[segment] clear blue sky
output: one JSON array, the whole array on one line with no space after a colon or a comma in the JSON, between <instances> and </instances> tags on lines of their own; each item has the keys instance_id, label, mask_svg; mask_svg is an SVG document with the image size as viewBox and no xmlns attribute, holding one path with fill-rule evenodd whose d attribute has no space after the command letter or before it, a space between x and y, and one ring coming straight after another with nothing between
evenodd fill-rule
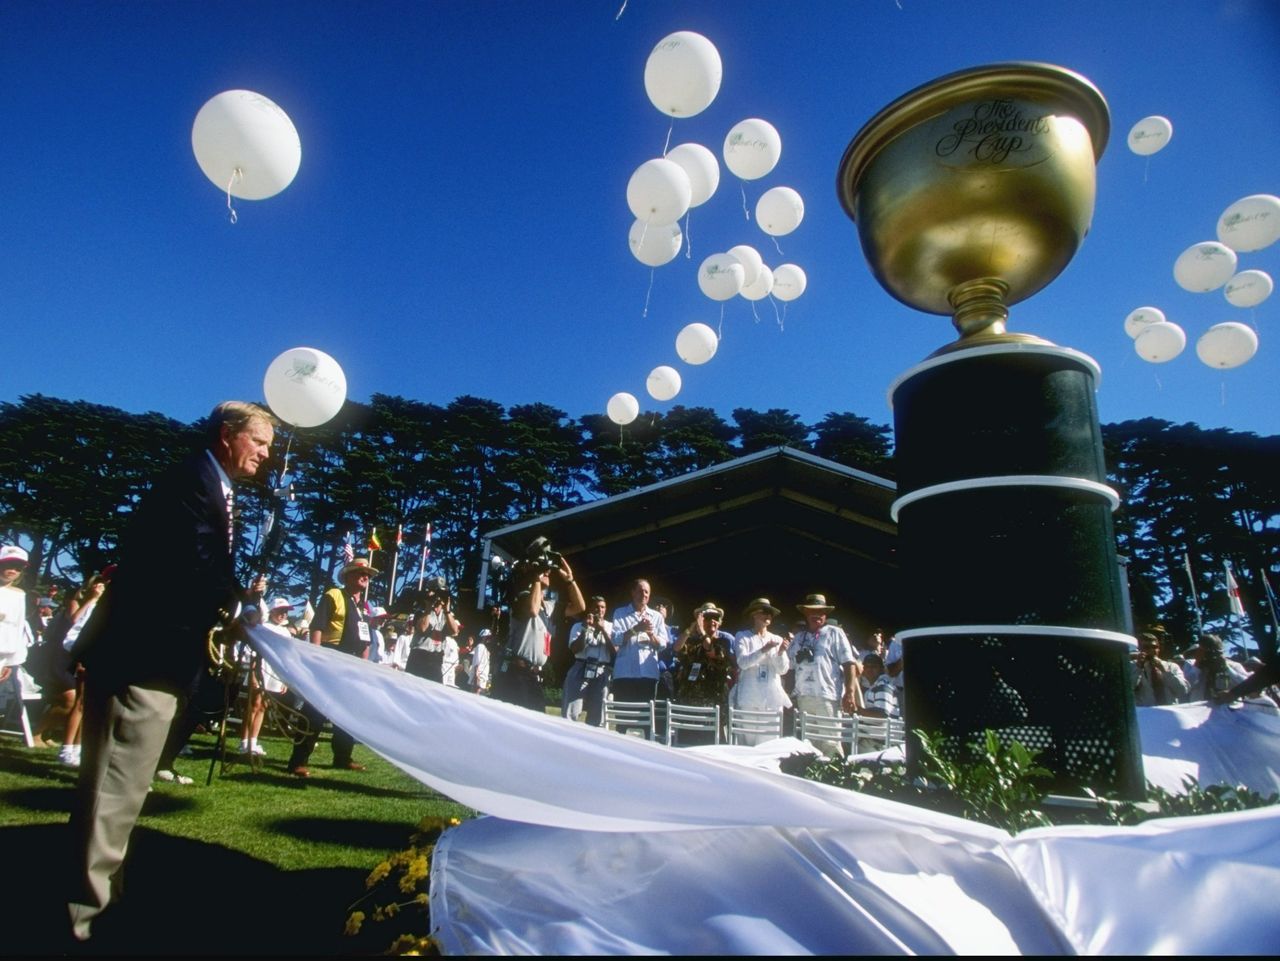
<instances>
[{"instance_id":1,"label":"clear blue sky","mask_svg":"<svg viewBox=\"0 0 1280 961\"><path fill-rule=\"evenodd\" d=\"M1092 354L1104 368L1098 406L1105 422L1148 416L1271 434L1280 432L1280 294L1250 313L1175 286L1171 264L1187 245L1214 238L1217 215L1242 195L1280 192L1280 7L1274 0L820 0L797 2L627 0L561 2L60 2L8 0L0 4L1 312L9 335L0 399L35 392L194 419L224 397L259 398L266 364L288 346L314 345L339 359L357 401L383 391L441 404L468 392L509 405L544 401L577 416L598 410L619 389L637 394L646 410L685 405L790 409L811 423L833 409L891 423L884 392L895 376L953 337L948 320L903 308L873 280L833 187L839 160L852 135L881 107L914 86L963 67L1004 60L1046 60L1084 73L1109 99L1114 130L1101 163L1094 229L1068 270L1045 291L1014 308L1010 326ZM655 271L647 318L643 315L651 273L630 256L625 186L634 167L661 153L670 121L647 101L643 65L657 40L683 28L711 38L725 65L719 98L700 116L676 122L672 142L698 141L717 153L730 126L752 115L771 121L783 137L782 161L769 177L745 184L751 207L764 188L785 183L804 195L807 218L780 246L743 218L739 181L723 169L719 193L692 214L692 254ZM293 185L272 200L238 202L239 224L228 224L224 197L200 172L189 145L193 117L208 97L233 87L266 94L291 115L303 143L302 167ZM695 269L704 257L742 243L806 269L810 286L778 326L772 302L728 301L718 357L696 369L677 362L673 338L691 320L719 326L722 308L698 292ZM1233 318L1257 324L1262 347L1250 365L1223 373L1201 365L1193 350L1158 368L1139 360L1121 326L1127 312L1146 303L1159 306L1194 339L1212 324ZM1128 152L1125 132L1146 114L1165 114L1175 126L1170 146L1148 160ZM664 362L680 367L685 389L661 405L643 391L647 371ZM1240 259L1280 278L1280 244Z\"/></svg>"}]
</instances>

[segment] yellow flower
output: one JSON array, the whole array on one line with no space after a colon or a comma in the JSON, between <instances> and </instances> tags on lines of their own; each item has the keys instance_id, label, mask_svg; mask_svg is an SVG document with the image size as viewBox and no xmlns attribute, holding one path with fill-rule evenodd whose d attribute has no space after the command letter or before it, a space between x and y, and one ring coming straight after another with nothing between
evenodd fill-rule
<instances>
[{"instance_id":1,"label":"yellow flower","mask_svg":"<svg viewBox=\"0 0 1280 961\"><path fill-rule=\"evenodd\" d=\"M344 934L348 936L354 936L360 931L362 924L365 919L365 913L357 911L349 915L344 930Z\"/></svg>"},{"instance_id":2,"label":"yellow flower","mask_svg":"<svg viewBox=\"0 0 1280 961\"><path fill-rule=\"evenodd\" d=\"M384 860L375 867L366 879L366 887L371 888L386 877L391 872L391 864Z\"/></svg>"}]
</instances>

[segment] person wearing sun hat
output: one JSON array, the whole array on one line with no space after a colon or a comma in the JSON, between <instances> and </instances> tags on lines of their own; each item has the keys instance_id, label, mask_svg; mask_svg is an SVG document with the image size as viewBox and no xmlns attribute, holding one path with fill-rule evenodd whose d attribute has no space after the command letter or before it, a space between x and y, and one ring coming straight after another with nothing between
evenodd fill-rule
<instances>
[{"instance_id":1,"label":"person wearing sun hat","mask_svg":"<svg viewBox=\"0 0 1280 961\"><path fill-rule=\"evenodd\" d=\"M694 611L693 622L683 633L676 649L676 703L697 706L720 706L722 715L726 706L729 686L734 677L736 667L731 651L733 636L720 628L725 612L716 604L707 601ZM712 732L684 732L682 743L711 742L714 738Z\"/></svg>"},{"instance_id":2,"label":"person wearing sun hat","mask_svg":"<svg viewBox=\"0 0 1280 961\"><path fill-rule=\"evenodd\" d=\"M751 619L752 627L739 631L734 638L733 649L738 671L738 678L731 692L731 703L736 710L774 711L780 708L790 708L792 703L783 686L781 678L790 670L790 660L787 652L791 643L770 630L772 619L781 612L767 598L761 597L748 602L743 614ZM757 735L743 735L743 743L753 745L763 738Z\"/></svg>"},{"instance_id":3,"label":"person wearing sun hat","mask_svg":"<svg viewBox=\"0 0 1280 961\"><path fill-rule=\"evenodd\" d=\"M790 652L795 667L793 697L797 711L837 718L841 713L852 714L863 704L857 679L858 665L855 651L841 628L827 623L828 615L835 609L823 594L812 593L796 608L805 616L806 626L794 639ZM839 742L814 742L814 746L828 756L844 755L843 746Z\"/></svg>"},{"instance_id":4,"label":"person wearing sun hat","mask_svg":"<svg viewBox=\"0 0 1280 961\"><path fill-rule=\"evenodd\" d=\"M26 604L26 592L17 586L28 565L28 553L17 545L2 545L0 549L0 683L9 683L11 675L16 674L12 669L25 662L29 647L34 640L27 617Z\"/></svg>"},{"instance_id":5,"label":"person wearing sun hat","mask_svg":"<svg viewBox=\"0 0 1280 961\"><path fill-rule=\"evenodd\" d=\"M339 574L343 586L332 588L323 595L310 625L311 644L328 646L353 656L367 659L372 637L369 609L366 599L370 578L380 572L365 558L354 558L343 567ZM311 776L308 764L325 720L308 702L301 710L308 721L310 733L295 745L288 763L288 771L296 777L305 779ZM351 735L335 726L332 737L333 767L340 770L362 771L365 767L352 759L355 740Z\"/></svg>"}]
</instances>

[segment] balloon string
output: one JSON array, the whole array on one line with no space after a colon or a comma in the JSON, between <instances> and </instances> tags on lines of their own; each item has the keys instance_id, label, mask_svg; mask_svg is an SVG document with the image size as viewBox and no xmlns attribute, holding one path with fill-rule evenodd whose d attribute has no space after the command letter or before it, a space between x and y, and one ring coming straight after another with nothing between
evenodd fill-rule
<instances>
[{"instance_id":1,"label":"balloon string","mask_svg":"<svg viewBox=\"0 0 1280 961\"><path fill-rule=\"evenodd\" d=\"M775 318L781 331L783 328L783 324L782 315L779 313L777 305L777 299L772 296L771 293L770 297L775 313Z\"/></svg>"},{"instance_id":2,"label":"balloon string","mask_svg":"<svg viewBox=\"0 0 1280 961\"><path fill-rule=\"evenodd\" d=\"M1156 383L1157 389L1162 392L1163 390L1163 386L1161 381L1157 374L1153 373L1153 377Z\"/></svg>"},{"instance_id":3,"label":"balloon string","mask_svg":"<svg viewBox=\"0 0 1280 961\"><path fill-rule=\"evenodd\" d=\"M674 126L674 116L670 123L664 146L662 155L665 159L667 155Z\"/></svg>"},{"instance_id":4,"label":"balloon string","mask_svg":"<svg viewBox=\"0 0 1280 961\"><path fill-rule=\"evenodd\" d=\"M722 340L723 323L724 319L725 305L723 301L721 304L719 324L717 330L717 337L718 341Z\"/></svg>"},{"instance_id":5,"label":"balloon string","mask_svg":"<svg viewBox=\"0 0 1280 961\"><path fill-rule=\"evenodd\" d=\"M788 304L784 302L781 315L778 320L780 332L785 332L785 319L787 312Z\"/></svg>"},{"instance_id":6,"label":"balloon string","mask_svg":"<svg viewBox=\"0 0 1280 961\"><path fill-rule=\"evenodd\" d=\"M742 200L742 205L745 219L749 221L750 219L745 192L745 183L740 180L740 188Z\"/></svg>"},{"instance_id":7,"label":"balloon string","mask_svg":"<svg viewBox=\"0 0 1280 961\"><path fill-rule=\"evenodd\" d=\"M227 200L227 206L229 213L229 220L232 225L236 224L238 220L238 216L232 204L232 199L231 188L233 184L242 180L242 170L236 166L233 170L228 182L226 190Z\"/></svg>"},{"instance_id":8,"label":"balloon string","mask_svg":"<svg viewBox=\"0 0 1280 961\"><path fill-rule=\"evenodd\" d=\"M650 278L645 300L644 308L642 314L642 318L647 318L647 316L654 279L655 269L651 268Z\"/></svg>"},{"instance_id":9,"label":"balloon string","mask_svg":"<svg viewBox=\"0 0 1280 961\"><path fill-rule=\"evenodd\" d=\"M1149 155L1146 159L1144 167L1144 176L1143 180L1144 184L1148 182L1148 178L1150 163L1150 159Z\"/></svg>"},{"instance_id":10,"label":"balloon string","mask_svg":"<svg viewBox=\"0 0 1280 961\"><path fill-rule=\"evenodd\" d=\"M691 259L691 233L690 229L691 215L691 211L686 214L685 228L684 232L686 244L686 251L685 255L687 260Z\"/></svg>"},{"instance_id":11,"label":"balloon string","mask_svg":"<svg viewBox=\"0 0 1280 961\"><path fill-rule=\"evenodd\" d=\"M751 305L754 321L756 324L760 323L761 318L760 318L756 308L756 303L752 300Z\"/></svg>"},{"instance_id":12,"label":"balloon string","mask_svg":"<svg viewBox=\"0 0 1280 961\"><path fill-rule=\"evenodd\" d=\"M779 255L783 257L783 252L778 241L776 236L770 236L773 241L776 249Z\"/></svg>"},{"instance_id":13,"label":"balloon string","mask_svg":"<svg viewBox=\"0 0 1280 961\"><path fill-rule=\"evenodd\" d=\"M620 19L624 12L626 8L628 0L624 0L622 5L615 17L615 22Z\"/></svg>"}]
</instances>

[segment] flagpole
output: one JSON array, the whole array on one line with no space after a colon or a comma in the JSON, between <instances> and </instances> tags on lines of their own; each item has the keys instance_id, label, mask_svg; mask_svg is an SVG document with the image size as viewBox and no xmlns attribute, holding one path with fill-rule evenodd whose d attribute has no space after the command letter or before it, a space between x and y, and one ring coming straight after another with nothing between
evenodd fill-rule
<instances>
[{"instance_id":1,"label":"flagpole","mask_svg":"<svg viewBox=\"0 0 1280 961\"><path fill-rule=\"evenodd\" d=\"M1191 590L1191 598L1194 611L1196 616L1197 638L1203 633L1203 621L1201 609L1198 600L1198 595L1194 576L1192 570L1188 552L1184 550L1184 568L1190 582Z\"/></svg>"},{"instance_id":2,"label":"flagpole","mask_svg":"<svg viewBox=\"0 0 1280 961\"><path fill-rule=\"evenodd\" d=\"M394 595L394 588L399 549L402 538L402 522L398 526L390 573L390 579L387 604L388 608L392 606Z\"/></svg>"},{"instance_id":3,"label":"flagpole","mask_svg":"<svg viewBox=\"0 0 1280 961\"><path fill-rule=\"evenodd\" d=\"M1243 606L1238 584L1236 580L1229 560L1224 560L1225 584L1228 594L1230 616L1234 618L1235 628L1241 639L1241 648L1246 658L1248 654L1247 644L1248 636L1241 623L1245 613ZM1258 647L1255 641L1255 647Z\"/></svg>"},{"instance_id":4,"label":"flagpole","mask_svg":"<svg viewBox=\"0 0 1280 961\"><path fill-rule=\"evenodd\" d=\"M422 591L425 575L425 568L428 555L431 537L431 526L429 521L425 529L423 545L421 555L419 576L418 577L418 592Z\"/></svg>"}]
</instances>

